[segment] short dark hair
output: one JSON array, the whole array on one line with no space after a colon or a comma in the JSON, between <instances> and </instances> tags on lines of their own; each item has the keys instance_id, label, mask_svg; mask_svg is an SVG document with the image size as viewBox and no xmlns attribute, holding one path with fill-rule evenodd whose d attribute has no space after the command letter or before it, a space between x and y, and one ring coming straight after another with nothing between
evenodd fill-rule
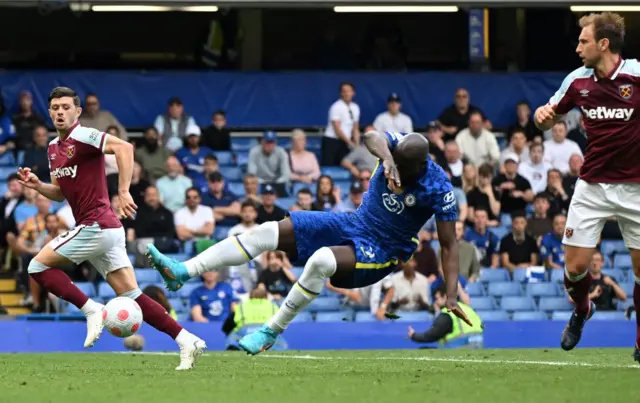
<instances>
[{"instance_id":1,"label":"short dark hair","mask_svg":"<svg viewBox=\"0 0 640 403\"><path fill-rule=\"evenodd\" d=\"M253 208L257 213L257 207L255 203L251 200L247 200L241 203L241 210L244 210L244 208L249 207Z\"/></svg>"},{"instance_id":2,"label":"short dark hair","mask_svg":"<svg viewBox=\"0 0 640 403\"><path fill-rule=\"evenodd\" d=\"M494 169L490 164L486 163L483 163L478 169L478 175L484 177L489 177L494 175Z\"/></svg>"},{"instance_id":3,"label":"short dark hair","mask_svg":"<svg viewBox=\"0 0 640 403\"><path fill-rule=\"evenodd\" d=\"M531 107L528 101L524 100L521 100L516 103L516 107L521 106L526 106L530 108L532 108Z\"/></svg>"},{"instance_id":4,"label":"short dark hair","mask_svg":"<svg viewBox=\"0 0 640 403\"><path fill-rule=\"evenodd\" d=\"M85 102L87 98L92 97L96 97L94 98L98 99L98 97L96 93L90 92L88 93L87 93L85 97Z\"/></svg>"},{"instance_id":5,"label":"short dark hair","mask_svg":"<svg viewBox=\"0 0 640 403\"><path fill-rule=\"evenodd\" d=\"M168 106L177 105L183 105L183 104L182 100L178 97L176 96L174 96L170 98L168 102Z\"/></svg>"},{"instance_id":6,"label":"short dark hair","mask_svg":"<svg viewBox=\"0 0 640 403\"><path fill-rule=\"evenodd\" d=\"M212 113L212 117L214 117L218 115L223 116L221 117L226 118L226 112L224 110L220 109L218 110L217 110Z\"/></svg>"},{"instance_id":7,"label":"short dark hair","mask_svg":"<svg viewBox=\"0 0 640 403\"><path fill-rule=\"evenodd\" d=\"M56 218L57 220L58 218L58 216L54 213L49 213L45 215L45 223L47 219L52 216Z\"/></svg>"},{"instance_id":8,"label":"short dark hair","mask_svg":"<svg viewBox=\"0 0 640 403\"><path fill-rule=\"evenodd\" d=\"M562 125L566 128L564 129L568 129L568 127L565 121L564 120L560 120L555 122L554 122L553 126L558 125Z\"/></svg>"},{"instance_id":9,"label":"short dark hair","mask_svg":"<svg viewBox=\"0 0 640 403\"><path fill-rule=\"evenodd\" d=\"M50 107L52 99L57 99L65 97L71 97L75 106L80 106L81 103L80 98L74 90L68 87L55 87L51 92L48 98L48 104Z\"/></svg>"},{"instance_id":10,"label":"short dark hair","mask_svg":"<svg viewBox=\"0 0 640 403\"><path fill-rule=\"evenodd\" d=\"M475 214L475 213L479 212L483 212L487 213L487 215L489 214L488 209L487 209L484 207L476 207L474 210L474 216Z\"/></svg>"},{"instance_id":11,"label":"short dark hair","mask_svg":"<svg viewBox=\"0 0 640 403\"><path fill-rule=\"evenodd\" d=\"M355 85L350 82L344 81L346 82L342 82L339 87L339 91L342 91L342 88L345 86L350 86L355 92Z\"/></svg>"},{"instance_id":12,"label":"short dark hair","mask_svg":"<svg viewBox=\"0 0 640 403\"><path fill-rule=\"evenodd\" d=\"M517 218L525 218L526 220L526 212L523 210L516 210L512 212L511 215L512 220L514 220Z\"/></svg>"},{"instance_id":13,"label":"short dark hair","mask_svg":"<svg viewBox=\"0 0 640 403\"><path fill-rule=\"evenodd\" d=\"M111 130L115 130L117 134L120 134L120 130L118 126L114 125L111 125L107 127L105 131L106 132L108 133Z\"/></svg>"},{"instance_id":14,"label":"short dark hair","mask_svg":"<svg viewBox=\"0 0 640 403\"><path fill-rule=\"evenodd\" d=\"M213 154L207 154L204 158L205 161L210 160L217 162L218 162L218 157Z\"/></svg>"},{"instance_id":15,"label":"short dark hair","mask_svg":"<svg viewBox=\"0 0 640 403\"><path fill-rule=\"evenodd\" d=\"M303 194L307 194L308 195L313 196L313 193L307 188L303 188L299 190L298 189L297 195Z\"/></svg>"},{"instance_id":16,"label":"short dark hair","mask_svg":"<svg viewBox=\"0 0 640 403\"><path fill-rule=\"evenodd\" d=\"M547 192L543 191L544 192L540 192L535 195L534 200L537 199L544 199L548 201L549 201L549 196Z\"/></svg>"},{"instance_id":17,"label":"short dark hair","mask_svg":"<svg viewBox=\"0 0 640 403\"><path fill-rule=\"evenodd\" d=\"M530 151L537 147L541 148L541 151L544 152L544 145L541 143L533 143L530 147L529 149Z\"/></svg>"},{"instance_id":18,"label":"short dark hair","mask_svg":"<svg viewBox=\"0 0 640 403\"><path fill-rule=\"evenodd\" d=\"M526 131L524 130L525 129L520 127L516 127L512 129L510 135L512 138L516 133L520 133L523 134L526 138Z\"/></svg>"},{"instance_id":19,"label":"short dark hair","mask_svg":"<svg viewBox=\"0 0 640 403\"><path fill-rule=\"evenodd\" d=\"M213 172L208 175L208 181L213 183L215 182L219 182L224 181L224 177L223 176L220 172L216 171L217 172Z\"/></svg>"},{"instance_id":20,"label":"short dark hair","mask_svg":"<svg viewBox=\"0 0 640 403\"><path fill-rule=\"evenodd\" d=\"M560 176L561 177L562 177L562 173L559 169L553 168L548 170L547 175L549 175L549 173L554 172L558 173Z\"/></svg>"},{"instance_id":21,"label":"short dark hair","mask_svg":"<svg viewBox=\"0 0 640 403\"><path fill-rule=\"evenodd\" d=\"M9 175L7 179L7 183L8 182L12 181L17 180L19 181L20 179L19 175L16 173L12 173L14 174Z\"/></svg>"},{"instance_id":22,"label":"short dark hair","mask_svg":"<svg viewBox=\"0 0 640 403\"><path fill-rule=\"evenodd\" d=\"M480 117L483 122L485 120L484 116L482 112L478 110L473 110L469 115L469 119L475 115L481 116Z\"/></svg>"},{"instance_id":23,"label":"short dark hair","mask_svg":"<svg viewBox=\"0 0 640 403\"><path fill-rule=\"evenodd\" d=\"M189 192L195 191L199 197L200 195L201 197L201 193L200 191L197 187L193 187L193 186L189 188L185 191L185 197L188 196Z\"/></svg>"}]
</instances>

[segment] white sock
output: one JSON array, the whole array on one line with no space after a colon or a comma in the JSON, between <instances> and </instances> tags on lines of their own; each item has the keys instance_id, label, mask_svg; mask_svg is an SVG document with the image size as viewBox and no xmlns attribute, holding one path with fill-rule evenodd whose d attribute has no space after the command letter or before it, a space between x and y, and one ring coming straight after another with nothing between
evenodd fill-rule
<instances>
[{"instance_id":1,"label":"white sock","mask_svg":"<svg viewBox=\"0 0 640 403\"><path fill-rule=\"evenodd\" d=\"M176 343L180 346L184 345L192 340L192 334L183 328L179 333L175 339Z\"/></svg>"},{"instance_id":2,"label":"white sock","mask_svg":"<svg viewBox=\"0 0 640 403\"><path fill-rule=\"evenodd\" d=\"M91 299L88 299L86 303L80 308L81 312L86 316L87 316L94 313L102 308L102 305L96 302Z\"/></svg>"},{"instance_id":3,"label":"white sock","mask_svg":"<svg viewBox=\"0 0 640 403\"><path fill-rule=\"evenodd\" d=\"M267 222L238 236L230 237L214 245L198 255L184 263L190 276L199 276L206 272L229 266L237 266L247 262L266 251L275 250L277 246L279 234L278 222Z\"/></svg>"},{"instance_id":4,"label":"white sock","mask_svg":"<svg viewBox=\"0 0 640 403\"><path fill-rule=\"evenodd\" d=\"M267 326L279 333L285 330L298 313L302 310L318 296L322 290L326 279L330 278L335 272L337 267L337 263L333 253L328 247L323 247L314 253L308 261L301 276L289 293L276 314L268 321Z\"/></svg>"}]
</instances>

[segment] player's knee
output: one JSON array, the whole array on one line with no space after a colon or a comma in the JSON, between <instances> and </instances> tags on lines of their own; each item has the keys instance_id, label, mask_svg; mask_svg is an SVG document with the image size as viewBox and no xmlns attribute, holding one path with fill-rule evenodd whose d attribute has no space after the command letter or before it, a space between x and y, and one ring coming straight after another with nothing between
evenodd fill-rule
<instances>
[{"instance_id":1,"label":"player's knee","mask_svg":"<svg viewBox=\"0 0 640 403\"><path fill-rule=\"evenodd\" d=\"M33 274L40 273L48 269L49 267L39 262L34 258L30 262L27 270L29 274Z\"/></svg>"},{"instance_id":2,"label":"player's knee","mask_svg":"<svg viewBox=\"0 0 640 403\"><path fill-rule=\"evenodd\" d=\"M139 287L119 294L120 297L124 297L133 299L133 300L137 299L141 294L142 296L142 292Z\"/></svg>"},{"instance_id":3,"label":"player's knee","mask_svg":"<svg viewBox=\"0 0 640 403\"><path fill-rule=\"evenodd\" d=\"M238 240L246 247L255 248L261 251L270 250L276 250L279 234L279 230L278 223L274 221L270 222L266 222L238 236Z\"/></svg>"},{"instance_id":4,"label":"player's knee","mask_svg":"<svg viewBox=\"0 0 640 403\"><path fill-rule=\"evenodd\" d=\"M305 271L309 270L309 271L318 275L322 278L329 278L335 273L337 265L336 259L334 253L327 247L322 247L315 252L309 259L305 268Z\"/></svg>"},{"instance_id":5,"label":"player's knee","mask_svg":"<svg viewBox=\"0 0 640 403\"><path fill-rule=\"evenodd\" d=\"M593 250L585 248L580 248L571 246L567 246L565 250L565 269L568 274L574 276L579 275L585 272L589 268L592 258Z\"/></svg>"}]
</instances>

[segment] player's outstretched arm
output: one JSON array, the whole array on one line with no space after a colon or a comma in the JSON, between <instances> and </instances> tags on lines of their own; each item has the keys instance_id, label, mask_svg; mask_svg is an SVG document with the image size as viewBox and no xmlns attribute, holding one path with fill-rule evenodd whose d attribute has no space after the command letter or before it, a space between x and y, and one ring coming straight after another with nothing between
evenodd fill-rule
<instances>
[{"instance_id":1,"label":"player's outstretched arm","mask_svg":"<svg viewBox=\"0 0 640 403\"><path fill-rule=\"evenodd\" d=\"M20 183L24 186L35 190L49 199L54 201L61 202L65 200L64 194L63 195L55 177L51 177L51 184L44 183L32 172L30 168L19 168L18 173L20 179Z\"/></svg>"},{"instance_id":2,"label":"player's outstretched arm","mask_svg":"<svg viewBox=\"0 0 640 403\"><path fill-rule=\"evenodd\" d=\"M389 148L389 144L384 134L378 133L380 132L373 130L369 130L364 135L364 143L369 152L376 157L380 159L385 160L392 159L392 155Z\"/></svg>"}]
</instances>

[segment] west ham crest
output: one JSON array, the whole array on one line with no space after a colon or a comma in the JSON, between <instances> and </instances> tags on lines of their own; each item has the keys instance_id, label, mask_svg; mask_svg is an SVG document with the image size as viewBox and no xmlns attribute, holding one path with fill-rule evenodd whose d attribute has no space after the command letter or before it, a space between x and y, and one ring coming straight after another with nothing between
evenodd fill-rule
<instances>
[{"instance_id":1,"label":"west ham crest","mask_svg":"<svg viewBox=\"0 0 640 403\"><path fill-rule=\"evenodd\" d=\"M565 233L566 238L568 239L572 237L573 236L574 230L573 228L566 228Z\"/></svg>"},{"instance_id":2,"label":"west ham crest","mask_svg":"<svg viewBox=\"0 0 640 403\"><path fill-rule=\"evenodd\" d=\"M629 99L632 97L633 91L633 85L631 84L623 84L625 85L621 85L618 87L619 93L619 95L624 99Z\"/></svg>"},{"instance_id":3,"label":"west ham crest","mask_svg":"<svg viewBox=\"0 0 640 403\"><path fill-rule=\"evenodd\" d=\"M74 145L70 145L67 149L66 154L67 152L67 158L70 159L74 156L75 152L75 147Z\"/></svg>"}]
</instances>

